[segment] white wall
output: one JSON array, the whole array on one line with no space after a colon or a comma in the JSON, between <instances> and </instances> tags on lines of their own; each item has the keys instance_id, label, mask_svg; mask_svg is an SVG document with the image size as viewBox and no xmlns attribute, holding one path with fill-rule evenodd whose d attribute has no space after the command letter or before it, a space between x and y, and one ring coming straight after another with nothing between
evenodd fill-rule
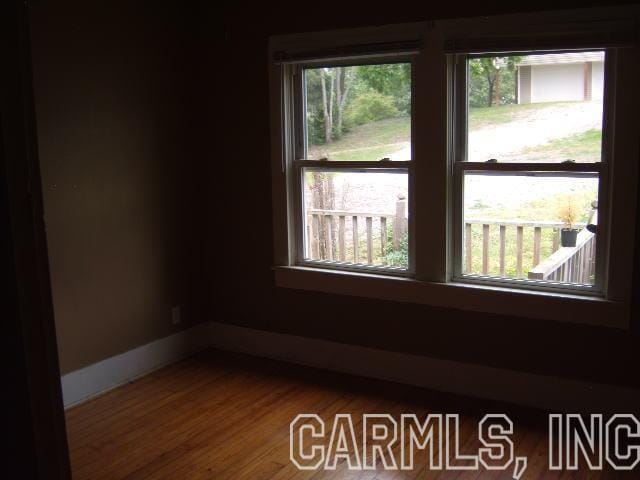
<instances>
[{"instance_id":1,"label":"white wall","mask_svg":"<svg viewBox=\"0 0 640 480\"><path fill-rule=\"evenodd\" d=\"M531 103L562 101L582 101L584 98L584 63L578 63L575 64L536 65L532 66L531 99Z\"/></svg>"},{"instance_id":2,"label":"white wall","mask_svg":"<svg viewBox=\"0 0 640 480\"><path fill-rule=\"evenodd\" d=\"M604 74L604 62L594 62L592 65L592 100L602 100L603 96Z\"/></svg>"}]
</instances>

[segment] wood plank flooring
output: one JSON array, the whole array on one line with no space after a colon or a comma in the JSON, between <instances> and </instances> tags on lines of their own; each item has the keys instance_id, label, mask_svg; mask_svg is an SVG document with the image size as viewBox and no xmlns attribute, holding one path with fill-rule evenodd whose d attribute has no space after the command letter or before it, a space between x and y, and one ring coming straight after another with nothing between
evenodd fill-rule
<instances>
[{"instance_id":1,"label":"wood plank flooring","mask_svg":"<svg viewBox=\"0 0 640 480\"><path fill-rule=\"evenodd\" d=\"M529 464L522 479L559 479L640 478L640 473L630 473L625 476L612 472L549 472L547 466L546 413L432 392L386 382L369 380L240 355L209 350L158 371L67 411L67 426L74 480L157 479L187 480L204 479L461 479L509 479L512 471L429 471L426 455L416 454L415 469L407 471L348 471L346 461L339 462L336 470L300 471L289 461L289 423L298 413L318 413L330 426L336 413L352 413L357 433L363 413L392 413L396 419L402 413L414 413L422 418L429 413L459 413L461 417L461 453L476 453L478 448L478 420L486 413L507 413L514 422L514 440L517 455L527 455Z\"/></svg>"}]
</instances>

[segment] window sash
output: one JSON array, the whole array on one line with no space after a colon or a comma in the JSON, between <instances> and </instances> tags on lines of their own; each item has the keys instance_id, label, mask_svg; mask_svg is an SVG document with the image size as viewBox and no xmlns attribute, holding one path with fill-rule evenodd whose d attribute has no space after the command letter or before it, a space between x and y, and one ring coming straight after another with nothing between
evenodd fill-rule
<instances>
[{"instance_id":1,"label":"window sash","mask_svg":"<svg viewBox=\"0 0 640 480\"><path fill-rule=\"evenodd\" d=\"M348 57L340 61L334 61L325 58L326 62L320 62L316 64L310 63L303 63L293 66L294 98L296 139L295 150L295 160L302 160L311 161L308 157L308 137L306 115L306 107L307 101L306 97L305 78L306 70L310 69L357 66L383 65L405 63L411 64L412 77L411 90L412 113L413 109L414 86L413 79L414 63L415 55L420 52L418 51L411 55L401 52L391 57L380 54L368 58L352 57ZM411 139L413 144L414 129L413 128L413 112L411 118ZM336 160L331 161L336 162L345 163L344 161Z\"/></svg>"},{"instance_id":2,"label":"window sash","mask_svg":"<svg viewBox=\"0 0 640 480\"><path fill-rule=\"evenodd\" d=\"M295 257L297 265L360 272L378 273L389 275L410 276L414 274L412 243L408 244L408 256L409 264L406 268L346 262L342 262L338 260L316 260L305 258L305 235L304 176L304 171L324 171L354 173L400 173L407 174L408 198L410 198L413 172L413 163L409 161L379 162L338 162L303 160L293 161L294 175L296 179L294 221L296 248ZM413 214L413 207L412 202L408 200L407 205L409 239L411 237Z\"/></svg>"}]
</instances>

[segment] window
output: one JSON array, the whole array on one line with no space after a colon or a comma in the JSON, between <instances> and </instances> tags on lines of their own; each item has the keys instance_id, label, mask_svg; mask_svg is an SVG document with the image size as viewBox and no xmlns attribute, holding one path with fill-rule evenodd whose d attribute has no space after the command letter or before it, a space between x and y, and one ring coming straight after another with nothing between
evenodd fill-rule
<instances>
[{"instance_id":1,"label":"window","mask_svg":"<svg viewBox=\"0 0 640 480\"><path fill-rule=\"evenodd\" d=\"M453 215L455 219L455 276L462 280L509 282L520 286L591 291L602 291L600 262L604 260L596 247L605 233L602 225L598 229L598 213L607 206L598 200L607 196L606 183L598 181L608 165L602 153L606 52L599 50L564 53L532 52L458 56L455 77L457 97L454 116L458 125L453 173L456 199Z\"/></svg>"},{"instance_id":2,"label":"window","mask_svg":"<svg viewBox=\"0 0 640 480\"><path fill-rule=\"evenodd\" d=\"M565 320L626 327L629 319L639 150L637 113L640 108L635 30L627 20L640 18L640 9L623 7L606 11L601 10L456 20L277 37L271 39L271 72L275 284L281 286L555 320ZM573 26L570 33L561 27L569 22Z\"/></svg>"},{"instance_id":3,"label":"window","mask_svg":"<svg viewBox=\"0 0 640 480\"><path fill-rule=\"evenodd\" d=\"M400 273L409 269L409 181L411 166L411 62L397 61L393 63L362 64L335 66L297 66L294 84L301 121L296 125L294 134L299 146L294 162L301 189L294 203L302 205L302 218L295 219L303 247L298 255L298 263L324 267Z\"/></svg>"}]
</instances>

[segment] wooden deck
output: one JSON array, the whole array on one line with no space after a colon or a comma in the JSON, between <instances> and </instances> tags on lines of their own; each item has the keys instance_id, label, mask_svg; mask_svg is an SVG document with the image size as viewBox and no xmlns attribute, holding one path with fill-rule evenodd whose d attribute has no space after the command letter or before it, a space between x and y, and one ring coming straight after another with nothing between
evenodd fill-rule
<instances>
[{"instance_id":1,"label":"wooden deck","mask_svg":"<svg viewBox=\"0 0 640 480\"><path fill-rule=\"evenodd\" d=\"M368 380L239 355L208 350L194 357L155 372L143 378L69 410L67 422L74 480L95 479L300 479L304 478L363 479L383 478L460 479L511 478L510 472L459 472L427 471L425 455L416 454L416 468L411 471L385 471L349 472L342 461L336 471L300 472L289 462L289 422L299 413L317 413L329 423L335 413L353 413L359 418L363 413L414 413L422 417L428 413L461 413L461 453L477 453L477 421L487 412L503 412L509 414L515 425L516 455L528 455L529 464L523 479L546 478L620 478L619 474L596 472L548 472L547 467L546 415L540 412L431 392L390 383Z\"/></svg>"}]
</instances>

